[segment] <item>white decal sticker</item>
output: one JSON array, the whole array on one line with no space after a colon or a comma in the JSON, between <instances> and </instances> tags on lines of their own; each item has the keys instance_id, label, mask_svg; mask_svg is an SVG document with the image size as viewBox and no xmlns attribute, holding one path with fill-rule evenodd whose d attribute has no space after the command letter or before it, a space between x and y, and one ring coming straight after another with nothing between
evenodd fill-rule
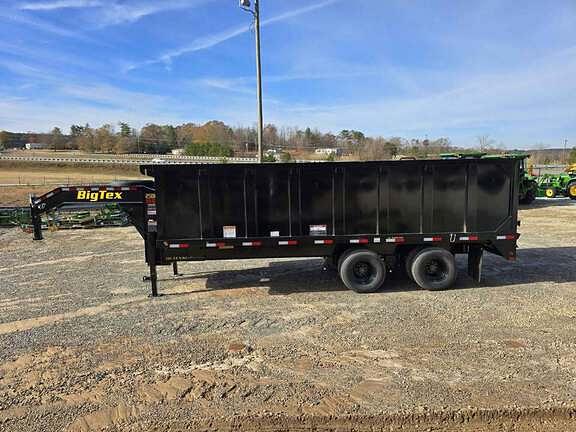
<instances>
[{"instance_id":1,"label":"white decal sticker","mask_svg":"<svg viewBox=\"0 0 576 432\"><path fill-rule=\"evenodd\" d=\"M236 226L224 226L223 229L223 237L226 238L236 238Z\"/></svg>"},{"instance_id":2,"label":"white decal sticker","mask_svg":"<svg viewBox=\"0 0 576 432\"><path fill-rule=\"evenodd\" d=\"M312 236L326 236L327 234L327 225L310 225L309 227L311 237Z\"/></svg>"}]
</instances>

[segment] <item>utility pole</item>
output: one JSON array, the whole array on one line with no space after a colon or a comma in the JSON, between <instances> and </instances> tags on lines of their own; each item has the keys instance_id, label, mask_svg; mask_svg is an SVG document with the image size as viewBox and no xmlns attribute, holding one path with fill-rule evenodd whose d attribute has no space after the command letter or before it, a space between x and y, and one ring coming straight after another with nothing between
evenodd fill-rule
<instances>
[{"instance_id":1,"label":"utility pole","mask_svg":"<svg viewBox=\"0 0 576 432\"><path fill-rule=\"evenodd\" d=\"M251 5L250 0L240 0L240 7L244 10L252 14L254 18L255 33L256 51L257 84L257 98L258 114L257 137L257 157L258 163L262 163L263 157L263 112L262 89L261 49L260 17L260 0L254 0L254 9L249 8Z\"/></svg>"},{"instance_id":2,"label":"utility pole","mask_svg":"<svg viewBox=\"0 0 576 432\"><path fill-rule=\"evenodd\" d=\"M564 164L567 164L567 158L566 153L568 140L566 139L565 138L564 143L563 158Z\"/></svg>"}]
</instances>

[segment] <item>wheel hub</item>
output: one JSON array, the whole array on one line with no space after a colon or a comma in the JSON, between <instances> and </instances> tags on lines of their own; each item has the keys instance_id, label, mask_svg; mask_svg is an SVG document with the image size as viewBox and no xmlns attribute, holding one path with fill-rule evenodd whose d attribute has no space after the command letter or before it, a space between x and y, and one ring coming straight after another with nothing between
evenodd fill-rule
<instances>
[{"instance_id":1,"label":"wheel hub","mask_svg":"<svg viewBox=\"0 0 576 432\"><path fill-rule=\"evenodd\" d=\"M367 281L371 276L373 272L370 264L366 262L359 262L354 265L353 271L355 276L362 281Z\"/></svg>"},{"instance_id":2,"label":"wheel hub","mask_svg":"<svg viewBox=\"0 0 576 432\"><path fill-rule=\"evenodd\" d=\"M444 279L447 275L447 270L444 264L440 261L435 259L428 262L425 266L425 270L426 274L431 280L440 281Z\"/></svg>"}]
</instances>

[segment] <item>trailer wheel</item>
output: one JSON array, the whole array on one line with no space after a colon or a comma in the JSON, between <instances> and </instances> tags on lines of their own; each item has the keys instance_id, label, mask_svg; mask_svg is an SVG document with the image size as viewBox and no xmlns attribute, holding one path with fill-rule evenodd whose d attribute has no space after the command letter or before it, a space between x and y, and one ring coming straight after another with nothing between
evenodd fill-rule
<instances>
[{"instance_id":1,"label":"trailer wheel","mask_svg":"<svg viewBox=\"0 0 576 432\"><path fill-rule=\"evenodd\" d=\"M422 248L417 247L413 249L406 255L405 260L405 270L408 277L411 281L414 281L414 277L412 273L412 268L413 262L416 256L422 249Z\"/></svg>"},{"instance_id":2,"label":"trailer wheel","mask_svg":"<svg viewBox=\"0 0 576 432\"><path fill-rule=\"evenodd\" d=\"M553 187L549 187L545 189L545 196L548 198L554 198L556 195L556 189Z\"/></svg>"},{"instance_id":3,"label":"trailer wheel","mask_svg":"<svg viewBox=\"0 0 576 432\"><path fill-rule=\"evenodd\" d=\"M412 263L411 272L415 282L423 289L432 290L443 290L448 288L454 283L457 274L454 255L450 252L441 248L426 248L418 253L414 258Z\"/></svg>"},{"instance_id":4,"label":"trailer wheel","mask_svg":"<svg viewBox=\"0 0 576 432\"><path fill-rule=\"evenodd\" d=\"M346 287L359 293L371 293L376 291L380 288L384 281L386 276L386 265L377 254L371 251L361 249L345 253L341 258L339 265L339 273L342 280Z\"/></svg>"},{"instance_id":5,"label":"trailer wheel","mask_svg":"<svg viewBox=\"0 0 576 432\"><path fill-rule=\"evenodd\" d=\"M576 200L576 181L571 181L567 186L566 192L567 190L567 196L573 200Z\"/></svg>"}]
</instances>

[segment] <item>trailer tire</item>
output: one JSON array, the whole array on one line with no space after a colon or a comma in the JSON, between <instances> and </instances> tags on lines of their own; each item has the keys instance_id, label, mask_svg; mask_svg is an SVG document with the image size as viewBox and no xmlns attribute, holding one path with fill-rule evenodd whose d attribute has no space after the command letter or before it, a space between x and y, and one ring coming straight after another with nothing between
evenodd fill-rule
<instances>
[{"instance_id":1,"label":"trailer tire","mask_svg":"<svg viewBox=\"0 0 576 432\"><path fill-rule=\"evenodd\" d=\"M572 181L567 185L566 192L567 196L573 200L576 200L576 181Z\"/></svg>"},{"instance_id":2,"label":"trailer tire","mask_svg":"<svg viewBox=\"0 0 576 432\"><path fill-rule=\"evenodd\" d=\"M457 273L454 255L450 252L441 248L427 248L420 251L413 259L411 270L415 282L423 289L434 291L447 289L454 283Z\"/></svg>"},{"instance_id":3,"label":"trailer tire","mask_svg":"<svg viewBox=\"0 0 576 432\"><path fill-rule=\"evenodd\" d=\"M363 249L358 249L343 254L340 260L339 267L340 278L347 288L359 293L371 293L377 291L383 283L386 277L386 265L375 252Z\"/></svg>"},{"instance_id":4,"label":"trailer tire","mask_svg":"<svg viewBox=\"0 0 576 432\"><path fill-rule=\"evenodd\" d=\"M412 268L413 262L416 256L422 249L421 247L417 247L413 249L406 255L405 260L405 270L407 275L410 280L414 282L414 277L412 273Z\"/></svg>"}]
</instances>

